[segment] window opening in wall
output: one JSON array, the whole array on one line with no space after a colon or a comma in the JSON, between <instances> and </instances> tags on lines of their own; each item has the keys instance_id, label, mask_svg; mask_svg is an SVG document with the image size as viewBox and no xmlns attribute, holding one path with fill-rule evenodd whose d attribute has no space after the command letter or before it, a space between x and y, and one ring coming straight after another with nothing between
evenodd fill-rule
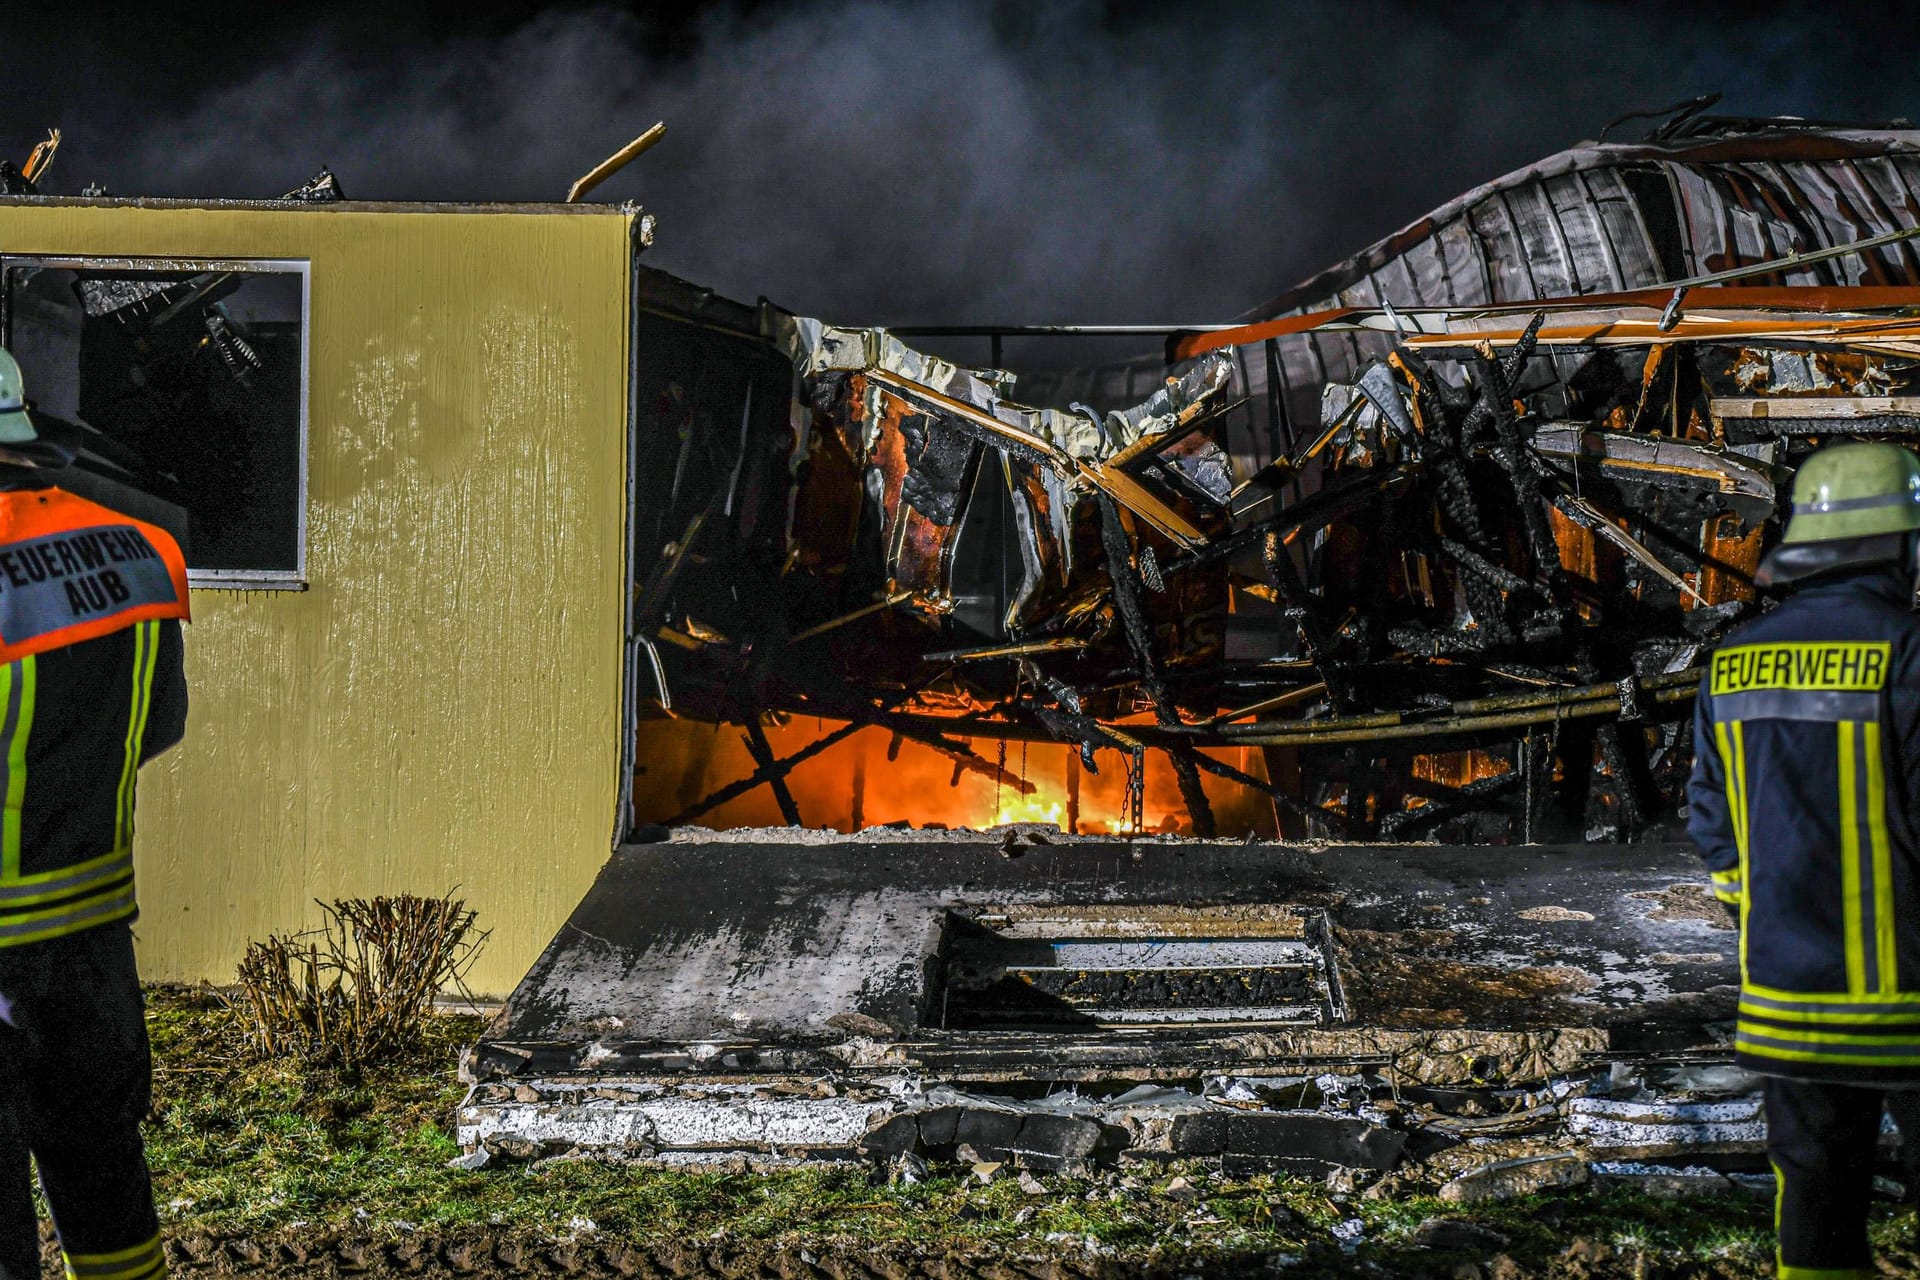
<instances>
[{"instance_id":1,"label":"window opening in wall","mask_svg":"<svg viewBox=\"0 0 1920 1280\"><path fill-rule=\"evenodd\" d=\"M182 542L192 580L201 586L300 586L304 570L308 274L303 262L178 262L80 260L0 257L0 313L5 343L22 367L35 415L45 427L77 436L83 451L62 486L168 529Z\"/></svg>"}]
</instances>

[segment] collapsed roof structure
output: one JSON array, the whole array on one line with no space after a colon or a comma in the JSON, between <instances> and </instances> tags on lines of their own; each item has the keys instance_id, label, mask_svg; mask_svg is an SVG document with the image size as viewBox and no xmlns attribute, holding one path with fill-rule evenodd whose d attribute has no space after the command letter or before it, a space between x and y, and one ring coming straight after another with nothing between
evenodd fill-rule
<instances>
[{"instance_id":1,"label":"collapsed roof structure","mask_svg":"<svg viewBox=\"0 0 1920 1280\"><path fill-rule=\"evenodd\" d=\"M670 1161L949 1157L1046 1169L1191 1156L1309 1171L1373 1170L1465 1200L1604 1176L1746 1176L1761 1167L1757 1082L1728 1063L1737 948L1687 846L1655 842L1678 815L1701 655L1766 600L1753 581L1799 459L1833 437L1907 438L1920 426L1920 131L1705 119L1693 110L1634 144L1587 144L1479 189L1231 325L1170 335L1165 357L1023 379L922 354L881 329L842 329L760 308L767 375L725 413L667 375L636 466L636 631L650 652L655 710L746 724L757 767L679 817L766 785L798 826L789 772L871 725L1018 789L1035 778L974 752L974 739L1067 742L1069 769L1121 766L1138 831L1147 755L1171 760L1193 835L1212 831L1207 777L1271 796L1283 832L1331 837L1320 843L1104 839L1054 831L642 832L622 847L475 1047L459 1134L468 1161L604 1150ZM763 725L781 711L846 722L777 759Z\"/></svg>"},{"instance_id":2,"label":"collapsed roof structure","mask_svg":"<svg viewBox=\"0 0 1920 1280\"><path fill-rule=\"evenodd\" d=\"M1751 582L1795 463L1831 436L1903 437L1919 424L1920 132L1705 118L1694 112L1663 124L1640 143L1582 145L1477 189L1226 327L1169 335L1165 357L1024 378L922 354L884 330L837 328L763 307L763 329L799 378L791 422L709 422L641 466L654 528L640 533L641 559L658 552L639 603L661 705L749 725L757 772L678 816L687 821L746 787L771 783L790 822L804 817L781 783L787 770L865 724L929 745L1014 789L1032 781L971 751L970 738L1066 741L1089 770L1118 758L1138 830L1145 753L1165 753L1195 835L1216 831L1203 774L1271 796L1281 834L1508 842L1650 836L1673 828L1690 753L1688 717L1700 652L1763 603ZM767 710L827 716L848 726L779 761L756 726Z\"/></svg>"}]
</instances>

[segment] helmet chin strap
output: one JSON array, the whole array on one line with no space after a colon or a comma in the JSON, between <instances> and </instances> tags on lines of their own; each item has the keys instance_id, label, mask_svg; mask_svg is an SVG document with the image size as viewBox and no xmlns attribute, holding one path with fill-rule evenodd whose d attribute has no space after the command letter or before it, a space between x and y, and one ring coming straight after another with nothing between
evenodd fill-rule
<instances>
[{"instance_id":1,"label":"helmet chin strap","mask_svg":"<svg viewBox=\"0 0 1920 1280\"><path fill-rule=\"evenodd\" d=\"M60 470L71 464L77 454L76 448L42 438L10 445L0 445L0 465L47 470Z\"/></svg>"}]
</instances>

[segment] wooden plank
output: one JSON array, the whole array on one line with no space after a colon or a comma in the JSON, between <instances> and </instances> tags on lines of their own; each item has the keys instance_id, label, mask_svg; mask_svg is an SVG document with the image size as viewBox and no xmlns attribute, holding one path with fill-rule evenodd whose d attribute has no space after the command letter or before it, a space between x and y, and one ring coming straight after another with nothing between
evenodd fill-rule
<instances>
[{"instance_id":1,"label":"wooden plank","mask_svg":"<svg viewBox=\"0 0 1920 1280\"><path fill-rule=\"evenodd\" d=\"M658 142L664 137L666 126L664 122L658 122L598 165L571 185L565 203L578 203L587 194Z\"/></svg>"},{"instance_id":2,"label":"wooden plank","mask_svg":"<svg viewBox=\"0 0 1920 1280\"><path fill-rule=\"evenodd\" d=\"M1153 528L1189 549L1206 544L1207 536L1133 478L1105 464L1088 464L1076 460L1051 443L980 408L882 368L868 368L862 372L872 381L951 413L1030 451L1039 452L1063 474L1076 475L1105 492Z\"/></svg>"},{"instance_id":3,"label":"wooden plank","mask_svg":"<svg viewBox=\"0 0 1920 1280\"><path fill-rule=\"evenodd\" d=\"M1920 415L1920 396L1852 397L1803 396L1799 397L1713 398L1709 403L1709 413L1716 419L1766 420L1770 418L1854 420L1893 415Z\"/></svg>"},{"instance_id":4,"label":"wooden plank","mask_svg":"<svg viewBox=\"0 0 1920 1280\"><path fill-rule=\"evenodd\" d=\"M1130 476L1116 469L1081 463L1079 467L1080 474L1146 523L1188 550L1204 546L1209 540L1202 532Z\"/></svg>"}]
</instances>

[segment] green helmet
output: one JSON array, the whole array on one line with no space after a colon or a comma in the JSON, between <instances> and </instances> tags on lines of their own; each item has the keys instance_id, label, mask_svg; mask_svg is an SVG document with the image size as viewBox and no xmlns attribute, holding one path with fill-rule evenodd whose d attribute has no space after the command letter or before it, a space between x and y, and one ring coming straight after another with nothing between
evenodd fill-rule
<instances>
[{"instance_id":1,"label":"green helmet","mask_svg":"<svg viewBox=\"0 0 1920 1280\"><path fill-rule=\"evenodd\" d=\"M4 349L0 347L0 444L16 444L35 440L38 434L28 415L22 374L14 357Z\"/></svg>"},{"instance_id":2,"label":"green helmet","mask_svg":"<svg viewBox=\"0 0 1920 1280\"><path fill-rule=\"evenodd\" d=\"M1901 533L1920 529L1920 458L1904 447L1889 443L1844 443L1820 449L1801 466L1794 481L1792 513L1781 542L1783 546Z\"/></svg>"}]
</instances>

